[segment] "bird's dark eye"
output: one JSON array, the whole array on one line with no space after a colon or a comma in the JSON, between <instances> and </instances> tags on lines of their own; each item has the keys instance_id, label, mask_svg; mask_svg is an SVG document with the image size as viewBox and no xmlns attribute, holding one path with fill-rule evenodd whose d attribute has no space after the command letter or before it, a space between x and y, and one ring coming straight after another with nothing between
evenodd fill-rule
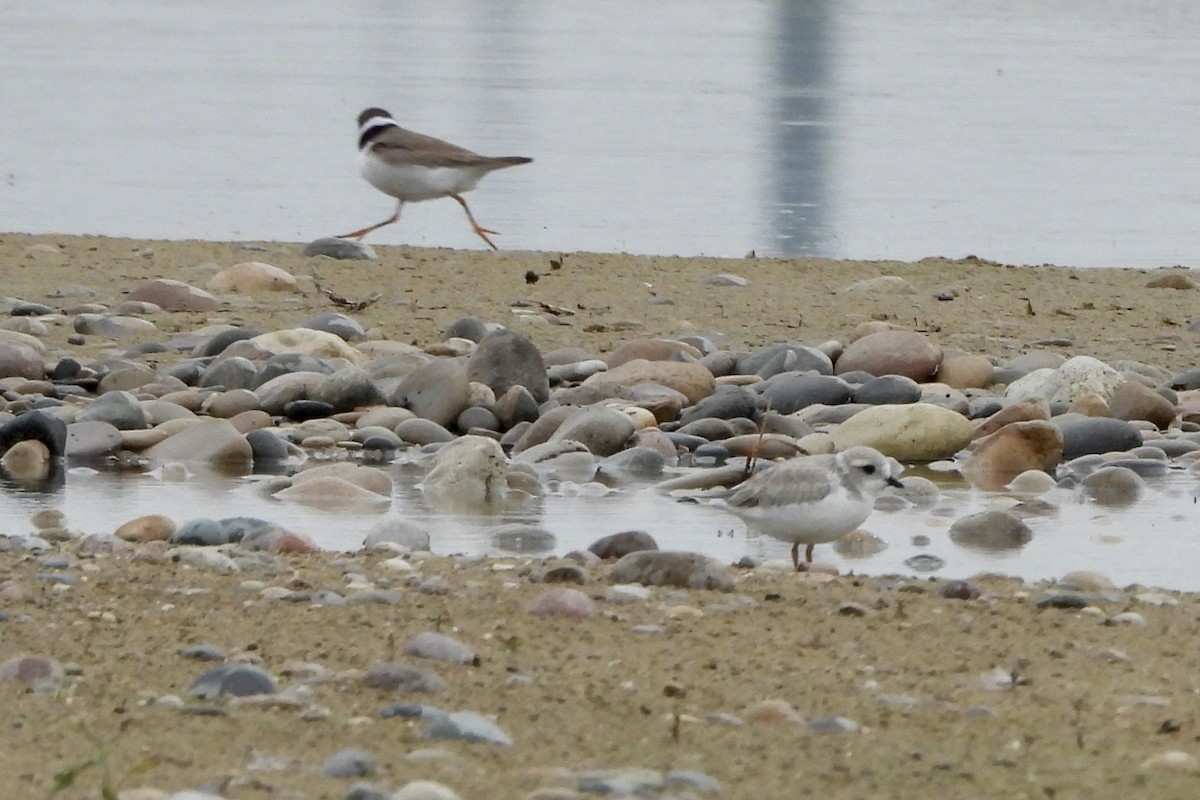
<instances>
[{"instance_id":1,"label":"bird's dark eye","mask_svg":"<svg viewBox=\"0 0 1200 800\"><path fill-rule=\"evenodd\" d=\"M867 464L862 467L862 469L866 474L870 475L875 473L876 469L875 465Z\"/></svg>"}]
</instances>

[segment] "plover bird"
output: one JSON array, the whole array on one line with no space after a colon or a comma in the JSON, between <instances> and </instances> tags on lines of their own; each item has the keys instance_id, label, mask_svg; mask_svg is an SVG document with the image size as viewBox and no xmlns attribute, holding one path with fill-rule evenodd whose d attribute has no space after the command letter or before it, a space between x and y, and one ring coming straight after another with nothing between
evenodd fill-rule
<instances>
[{"instance_id":1,"label":"plover bird","mask_svg":"<svg viewBox=\"0 0 1200 800\"><path fill-rule=\"evenodd\" d=\"M404 203L451 197L462 206L473 229L494 251L498 248L486 235L498 233L478 225L461 194L474 188L485 175L496 170L532 162L531 158L517 156L497 157L483 156L445 141L401 128L386 110L369 107L358 116L361 175L374 187L398 200L395 213L384 221L338 237L356 239L398 220Z\"/></svg>"},{"instance_id":2,"label":"plover bird","mask_svg":"<svg viewBox=\"0 0 1200 800\"><path fill-rule=\"evenodd\" d=\"M871 515L876 497L888 486L903 487L896 476L900 471L892 460L871 447L857 446L835 454L801 457L777 464L757 473L739 485L714 496L724 501L723 507L746 521L749 526L776 539L792 543L791 554L795 570L800 571L799 545L806 545L805 563L811 563L814 545L833 541L858 528Z\"/></svg>"}]
</instances>

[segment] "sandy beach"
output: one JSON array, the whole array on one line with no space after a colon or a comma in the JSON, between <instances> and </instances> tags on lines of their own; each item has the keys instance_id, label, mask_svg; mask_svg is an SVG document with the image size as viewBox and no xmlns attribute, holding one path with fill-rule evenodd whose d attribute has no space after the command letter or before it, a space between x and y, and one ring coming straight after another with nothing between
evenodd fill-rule
<instances>
[{"instance_id":1,"label":"sandy beach","mask_svg":"<svg viewBox=\"0 0 1200 800\"><path fill-rule=\"evenodd\" d=\"M1000 798L1194 797L1200 787L1200 732L1196 712L1200 595L1123 585L1119 563L1108 576L1081 576L1082 607L1057 607L1052 588L995 575L970 577L972 599L942 596L948 581L741 569L732 593L655 588L645 600L621 604L608 595L607 566L587 567L579 590L594 598L596 613L581 619L535 616L526 607L549 587L537 580L550 565L534 559L461 560L440 552L401 569L379 554L277 556L277 566L220 575L172 561L151 544L91 557L68 541L51 553L0 549L0 662L25 653L54 658L67 672L47 691L0 679L0 716L8 732L0 747L0 797L49 797L59 777L62 797L148 799L206 786L227 798L343 798L356 780L323 774L325 759L350 746L372 754L376 770L364 780L390 791L417 780L438 781L466 800L588 797L600 770L647 786L644 797ZM875 319L927 333L944 347L1004 359L1032 349L1146 363L1176 371L1196 366L1196 296L1189 271L1010 267L985 261L849 262L814 259L724 259L379 248L376 262L304 258L301 244L150 241L77 236L2 234L0 244L6 296L63 308L84 302L113 306L145 280L168 277L201 287L219 270L244 261L265 261L298 277L298 292L226 296L216 312L153 314L152 342L222 323L278 330L333 307L312 280L352 300L380 297L355 316L372 337L431 346L450 322L466 314L507 325L546 351L570 346L601 357L630 338L703 333L727 348L848 339L857 325ZM187 687L209 664L182 657L181 647L214 644L228 659L258 664L301 700L269 704L192 698ZM394 703L421 703L488 716L513 740L507 745L429 739L424 721L378 713ZM372 665L417 661L448 684L435 695L381 689L363 683ZM89 363L140 341L74 336L68 320L40 337L51 353ZM444 663L403 653L413 636L429 630L451 635L475 651L471 664ZM303 598L358 581L395 594L394 602L320 606ZM913 291L846 291L857 282L882 276L901 277ZM5 519L5 535L31 533L30 520ZM708 279L724 273L746 280L744 287ZM165 366L178 354L156 352L147 362Z\"/></svg>"}]
</instances>

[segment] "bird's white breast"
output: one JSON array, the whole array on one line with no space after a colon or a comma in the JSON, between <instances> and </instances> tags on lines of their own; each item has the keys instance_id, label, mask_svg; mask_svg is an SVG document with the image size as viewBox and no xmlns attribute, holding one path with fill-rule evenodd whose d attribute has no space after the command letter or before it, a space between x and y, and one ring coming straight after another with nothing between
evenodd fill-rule
<instances>
[{"instance_id":1,"label":"bird's white breast","mask_svg":"<svg viewBox=\"0 0 1200 800\"><path fill-rule=\"evenodd\" d=\"M361 153L361 175L372 185L384 193L406 202L414 202L439 198L462 193L475 187L485 171L468 167L427 167L412 165L400 165L385 163L368 148Z\"/></svg>"},{"instance_id":2,"label":"bird's white breast","mask_svg":"<svg viewBox=\"0 0 1200 800\"><path fill-rule=\"evenodd\" d=\"M786 542L806 544L814 544L832 541L857 528L868 518L874 506L869 499L853 495L840 487L818 500L798 500L794 498L773 497L768 493L760 498L757 505L739 508L728 507L755 530Z\"/></svg>"}]
</instances>

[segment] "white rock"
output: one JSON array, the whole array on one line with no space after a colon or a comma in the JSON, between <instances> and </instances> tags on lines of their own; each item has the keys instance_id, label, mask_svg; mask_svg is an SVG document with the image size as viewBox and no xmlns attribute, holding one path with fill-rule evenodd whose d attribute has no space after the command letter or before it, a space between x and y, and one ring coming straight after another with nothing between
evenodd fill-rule
<instances>
[{"instance_id":1,"label":"white rock","mask_svg":"<svg viewBox=\"0 0 1200 800\"><path fill-rule=\"evenodd\" d=\"M451 789L443 784L432 781L419 780L408 783L392 795L392 800L460 800L459 796Z\"/></svg>"},{"instance_id":2,"label":"white rock","mask_svg":"<svg viewBox=\"0 0 1200 800\"><path fill-rule=\"evenodd\" d=\"M300 353L325 358L341 358L356 366L363 366L368 360L364 355L335 334L309 329L291 329L271 332L252 338L249 342L257 350L273 355L283 353Z\"/></svg>"},{"instance_id":3,"label":"white rock","mask_svg":"<svg viewBox=\"0 0 1200 800\"><path fill-rule=\"evenodd\" d=\"M224 574L238 573L241 569L237 563L223 552L209 547L200 547L187 546L169 549L166 554L168 558L191 567Z\"/></svg>"},{"instance_id":4,"label":"white rock","mask_svg":"<svg viewBox=\"0 0 1200 800\"><path fill-rule=\"evenodd\" d=\"M870 446L891 457L905 461L930 461L951 456L970 443L973 427L964 416L939 406L923 403L912 404L876 406L863 410L837 427L831 435L835 448L839 451L858 445Z\"/></svg>"},{"instance_id":5,"label":"white rock","mask_svg":"<svg viewBox=\"0 0 1200 800\"><path fill-rule=\"evenodd\" d=\"M207 290L218 292L238 292L247 293L277 291L295 291L297 287L296 280L291 274L280 268L267 263L251 261L240 263L219 272L210 279L206 285Z\"/></svg>"},{"instance_id":6,"label":"white rock","mask_svg":"<svg viewBox=\"0 0 1200 800\"><path fill-rule=\"evenodd\" d=\"M485 437L468 435L449 443L435 454L432 467L420 486L426 498L442 508L486 510L503 502L507 494L507 482L505 477L506 457L498 442Z\"/></svg>"},{"instance_id":7,"label":"white rock","mask_svg":"<svg viewBox=\"0 0 1200 800\"><path fill-rule=\"evenodd\" d=\"M1015 400L1041 399L1049 403L1069 404L1089 393L1097 394L1108 402L1125 379L1121 373L1097 359L1086 356L1078 356L1068 360L1056 369L1039 369L1013 382L1004 393L1006 397Z\"/></svg>"}]
</instances>

